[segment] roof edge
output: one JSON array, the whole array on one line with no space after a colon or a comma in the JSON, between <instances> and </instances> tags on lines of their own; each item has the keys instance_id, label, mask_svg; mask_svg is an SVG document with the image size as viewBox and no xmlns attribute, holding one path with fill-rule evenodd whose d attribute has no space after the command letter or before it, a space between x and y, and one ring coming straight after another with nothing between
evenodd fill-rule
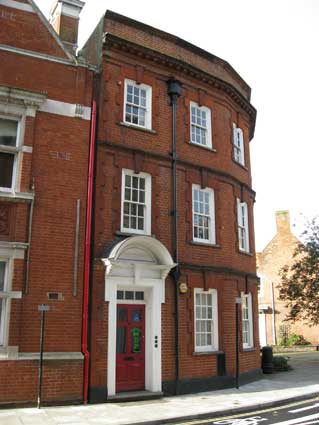
<instances>
[{"instance_id":1,"label":"roof edge","mask_svg":"<svg viewBox=\"0 0 319 425\"><path fill-rule=\"evenodd\" d=\"M209 52L179 37L156 28L149 25L117 13L110 10L106 10L104 18L109 18L114 20L134 27L139 28L146 32L150 33L154 36L154 33L163 38L191 51L196 54L201 56L208 60L218 62L222 64L230 73L242 83L247 91L248 100L250 101L251 97L251 88L246 82L238 73L228 62Z\"/></svg>"},{"instance_id":2,"label":"roof edge","mask_svg":"<svg viewBox=\"0 0 319 425\"><path fill-rule=\"evenodd\" d=\"M62 41L49 22L45 16L36 4L34 0L28 0L28 2L34 9L41 21L59 46L65 54L68 59L74 62L76 62L76 57L74 56L67 50Z\"/></svg>"}]
</instances>

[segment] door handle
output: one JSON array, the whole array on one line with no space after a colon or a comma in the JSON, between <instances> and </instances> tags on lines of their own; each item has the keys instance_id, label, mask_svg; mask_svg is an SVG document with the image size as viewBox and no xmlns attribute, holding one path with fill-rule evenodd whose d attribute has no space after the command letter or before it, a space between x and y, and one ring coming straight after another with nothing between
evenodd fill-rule
<instances>
[{"instance_id":1,"label":"door handle","mask_svg":"<svg viewBox=\"0 0 319 425\"><path fill-rule=\"evenodd\" d=\"M134 360L134 357L132 356L128 356L130 357L124 357L124 360L130 361Z\"/></svg>"}]
</instances>

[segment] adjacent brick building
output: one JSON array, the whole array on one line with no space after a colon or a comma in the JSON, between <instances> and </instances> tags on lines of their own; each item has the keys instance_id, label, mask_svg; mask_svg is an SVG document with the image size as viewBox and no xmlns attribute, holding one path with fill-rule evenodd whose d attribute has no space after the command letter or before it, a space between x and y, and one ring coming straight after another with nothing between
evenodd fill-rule
<instances>
[{"instance_id":1,"label":"adjacent brick building","mask_svg":"<svg viewBox=\"0 0 319 425\"><path fill-rule=\"evenodd\" d=\"M279 344L284 337L293 334L302 335L306 340L314 345L318 345L319 341L319 326L314 326L310 327L303 321L297 321L296 323L286 322L288 312L285 301L279 299L279 287L281 279L279 273L280 269L286 265L292 265L294 260L293 255L299 240L291 231L289 211L278 211L275 213L277 229L276 234L263 251L257 254L257 263L258 273L260 277L259 304L259 327L260 341L261 345L274 345Z\"/></svg>"},{"instance_id":2,"label":"adjacent brick building","mask_svg":"<svg viewBox=\"0 0 319 425\"><path fill-rule=\"evenodd\" d=\"M46 321L46 329L43 386L43 398L48 401L65 400L82 400L83 376L83 356L81 352L81 336L84 235L86 211L87 172L92 94L92 71L73 56L33 2L4 0L0 2L0 281L0 404L12 402L35 402L37 398L37 374L39 351L40 317L38 305L44 303L50 306ZM68 11L68 19L77 27L77 17L83 3L74 0Z\"/></svg>"},{"instance_id":3,"label":"adjacent brick building","mask_svg":"<svg viewBox=\"0 0 319 425\"><path fill-rule=\"evenodd\" d=\"M254 133L256 112L250 101L250 88L227 62L177 37L109 11L105 14L79 55L75 57L78 16L83 3L78 0L60 0L52 7L50 22L60 35L60 39L31 0L0 0L0 51L2 67L0 73L0 156L1 160L0 221L0 293L2 301L0 373L1 383L0 402L35 402L40 318L37 305L45 303L52 309L47 313L43 396L45 401L87 401L87 389L92 402L114 399L126 391L142 391L144 395L175 394L234 386L236 372L243 383L260 375L257 294L253 218L254 192L251 187L249 143ZM95 114L90 111L98 106L94 171L88 143L94 136ZM239 370L236 370L236 301L242 303L237 316L239 327ZM90 292L87 288L89 268L84 250L89 248L91 228L92 240ZM93 204L90 196L93 170L95 182ZM85 216L89 219L85 238Z\"/></svg>"}]
</instances>

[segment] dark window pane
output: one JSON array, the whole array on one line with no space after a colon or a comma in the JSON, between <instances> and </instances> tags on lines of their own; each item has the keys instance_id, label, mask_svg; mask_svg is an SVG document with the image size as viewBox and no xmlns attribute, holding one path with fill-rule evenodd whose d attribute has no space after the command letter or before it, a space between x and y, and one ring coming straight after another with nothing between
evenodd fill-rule
<instances>
[{"instance_id":1,"label":"dark window pane","mask_svg":"<svg viewBox=\"0 0 319 425\"><path fill-rule=\"evenodd\" d=\"M0 187L7 188L11 188L12 186L13 171L14 161L14 154L0 152Z\"/></svg>"},{"instance_id":2,"label":"dark window pane","mask_svg":"<svg viewBox=\"0 0 319 425\"><path fill-rule=\"evenodd\" d=\"M127 322L127 309L125 308L118 307L117 310L117 321L120 322Z\"/></svg>"},{"instance_id":3,"label":"dark window pane","mask_svg":"<svg viewBox=\"0 0 319 425\"><path fill-rule=\"evenodd\" d=\"M140 291L136 291L135 295L135 299L138 300L144 300L144 292Z\"/></svg>"},{"instance_id":4,"label":"dark window pane","mask_svg":"<svg viewBox=\"0 0 319 425\"><path fill-rule=\"evenodd\" d=\"M136 229L136 217L131 217L131 226L129 226L133 229Z\"/></svg>"},{"instance_id":5,"label":"dark window pane","mask_svg":"<svg viewBox=\"0 0 319 425\"><path fill-rule=\"evenodd\" d=\"M126 328L124 327L117 327L116 347L116 349L117 354L125 354L126 352Z\"/></svg>"},{"instance_id":6,"label":"dark window pane","mask_svg":"<svg viewBox=\"0 0 319 425\"><path fill-rule=\"evenodd\" d=\"M124 299L124 291L117 291L117 299Z\"/></svg>"},{"instance_id":7,"label":"dark window pane","mask_svg":"<svg viewBox=\"0 0 319 425\"><path fill-rule=\"evenodd\" d=\"M5 275L6 263L4 262L0 262L0 291L4 291L4 283Z\"/></svg>"},{"instance_id":8,"label":"dark window pane","mask_svg":"<svg viewBox=\"0 0 319 425\"><path fill-rule=\"evenodd\" d=\"M125 299L128 300L133 300L134 298L134 292L132 291L125 291Z\"/></svg>"},{"instance_id":9,"label":"dark window pane","mask_svg":"<svg viewBox=\"0 0 319 425\"><path fill-rule=\"evenodd\" d=\"M129 228L129 216L125 215L127 216L124 216L123 226L126 228Z\"/></svg>"},{"instance_id":10,"label":"dark window pane","mask_svg":"<svg viewBox=\"0 0 319 425\"><path fill-rule=\"evenodd\" d=\"M16 147L17 128L18 124L17 121L8 120L1 118L0 119L0 144L2 145Z\"/></svg>"}]
</instances>

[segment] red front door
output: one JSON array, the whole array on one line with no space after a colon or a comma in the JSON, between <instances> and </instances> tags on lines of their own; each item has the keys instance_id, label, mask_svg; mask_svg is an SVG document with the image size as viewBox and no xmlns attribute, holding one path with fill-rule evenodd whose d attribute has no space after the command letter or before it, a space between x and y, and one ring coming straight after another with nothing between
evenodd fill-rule
<instances>
[{"instance_id":1,"label":"red front door","mask_svg":"<svg viewBox=\"0 0 319 425\"><path fill-rule=\"evenodd\" d=\"M145 345L144 341L145 325L145 305L127 305L117 304L117 325L116 348L116 392L135 390L145 390Z\"/></svg>"}]
</instances>

